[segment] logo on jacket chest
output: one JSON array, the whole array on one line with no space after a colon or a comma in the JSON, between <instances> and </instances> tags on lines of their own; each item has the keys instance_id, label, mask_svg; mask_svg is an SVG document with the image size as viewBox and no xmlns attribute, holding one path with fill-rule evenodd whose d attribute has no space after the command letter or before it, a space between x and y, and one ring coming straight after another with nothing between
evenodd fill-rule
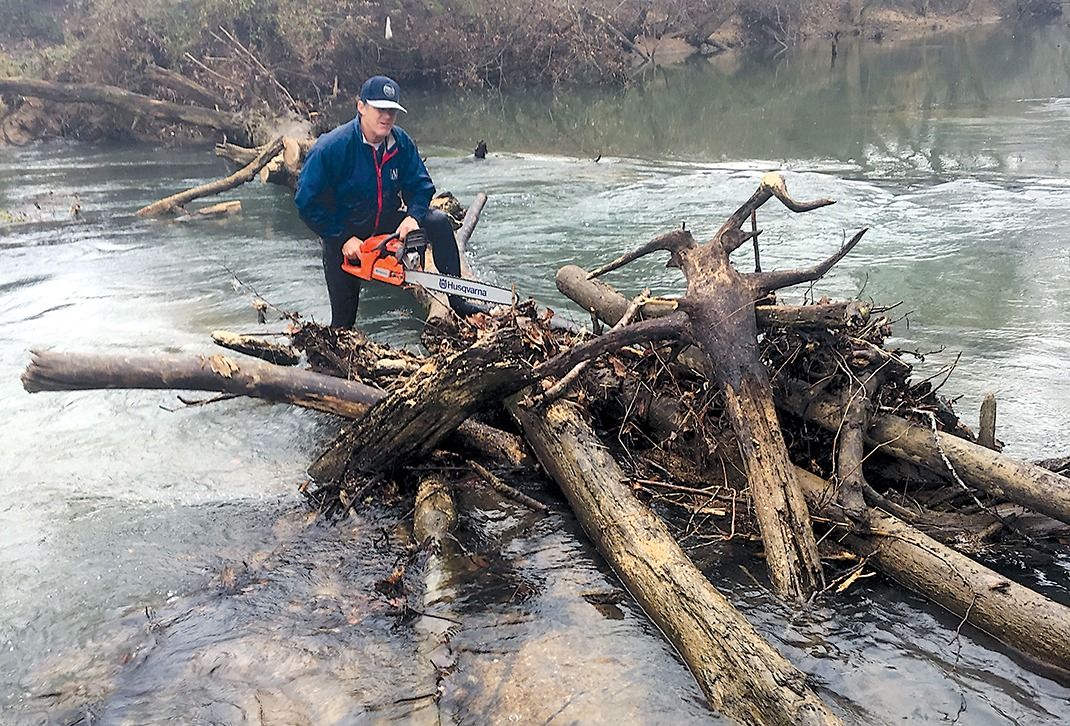
<instances>
[{"instance_id":1,"label":"logo on jacket chest","mask_svg":"<svg viewBox=\"0 0 1070 726\"><path fill-rule=\"evenodd\" d=\"M399 177L399 170L395 168L390 170L390 179L393 181L397 181Z\"/></svg>"}]
</instances>

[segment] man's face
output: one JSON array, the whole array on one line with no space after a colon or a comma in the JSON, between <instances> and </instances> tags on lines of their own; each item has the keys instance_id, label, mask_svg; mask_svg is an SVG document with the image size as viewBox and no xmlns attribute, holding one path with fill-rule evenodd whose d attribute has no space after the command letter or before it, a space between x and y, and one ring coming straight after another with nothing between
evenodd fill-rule
<instances>
[{"instance_id":1,"label":"man's face","mask_svg":"<svg viewBox=\"0 0 1070 726\"><path fill-rule=\"evenodd\" d=\"M377 143L386 138L394 127L397 115L397 109L380 109L362 101L358 101L358 111L361 117L361 126L368 140Z\"/></svg>"}]
</instances>

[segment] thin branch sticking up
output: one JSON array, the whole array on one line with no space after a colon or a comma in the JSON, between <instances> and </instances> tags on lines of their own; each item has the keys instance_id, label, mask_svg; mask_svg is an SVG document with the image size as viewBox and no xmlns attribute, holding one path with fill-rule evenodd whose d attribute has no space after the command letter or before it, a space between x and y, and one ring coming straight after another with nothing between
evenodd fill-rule
<instances>
[{"instance_id":1,"label":"thin branch sticking up","mask_svg":"<svg viewBox=\"0 0 1070 726\"><path fill-rule=\"evenodd\" d=\"M545 406L561 397L572 383L576 381L589 364L591 359L587 359L578 363L562 377L540 397L534 403L539 406ZM645 303L649 300L650 290L645 288L630 304L621 318L613 327L610 332L619 330L628 325Z\"/></svg>"}]
</instances>

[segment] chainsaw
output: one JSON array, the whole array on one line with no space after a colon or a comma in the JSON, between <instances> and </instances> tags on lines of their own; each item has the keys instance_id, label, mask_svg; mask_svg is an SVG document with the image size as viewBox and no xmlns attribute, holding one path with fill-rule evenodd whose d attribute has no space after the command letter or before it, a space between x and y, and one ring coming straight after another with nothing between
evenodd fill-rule
<instances>
[{"instance_id":1,"label":"chainsaw","mask_svg":"<svg viewBox=\"0 0 1070 726\"><path fill-rule=\"evenodd\" d=\"M423 262L427 244L425 236L421 230L412 230L403 241L395 233L372 236L361 242L357 259L345 259L341 266L344 271L363 280L374 280L396 286L408 284L497 305L513 305L517 299L513 291L477 281L423 271Z\"/></svg>"}]
</instances>

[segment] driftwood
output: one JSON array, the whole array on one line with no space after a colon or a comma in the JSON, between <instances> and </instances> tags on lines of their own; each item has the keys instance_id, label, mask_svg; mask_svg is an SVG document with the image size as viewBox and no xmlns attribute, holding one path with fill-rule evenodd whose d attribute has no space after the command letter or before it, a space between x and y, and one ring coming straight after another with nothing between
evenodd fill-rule
<instances>
[{"instance_id":1,"label":"driftwood","mask_svg":"<svg viewBox=\"0 0 1070 726\"><path fill-rule=\"evenodd\" d=\"M754 303L781 288L818 279L852 249L866 230L858 233L835 254L812 268L742 275L730 264L729 255L758 232L742 233L741 227L759 207L774 197L795 213L809 211L833 203L827 199L801 203L789 197L782 177L767 173L750 199L728 218L709 243L700 244L684 229L668 233L591 273L594 278L658 250L670 252L670 264L681 269L688 283L686 295L676 301L677 309L686 316L686 335L711 361L710 373L725 394L728 415L740 446L761 531L772 582L781 595L805 599L823 585L823 573L804 497L795 478L775 411L768 373L758 356Z\"/></svg>"},{"instance_id":2,"label":"driftwood","mask_svg":"<svg viewBox=\"0 0 1070 726\"><path fill-rule=\"evenodd\" d=\"M247 355L252 356L276 365L289 366L296 365L300 359L300 353L294 346L290 345L277 343L260 336L238 334L228 331L218 330L211 333L212 341L222 347Z\"/></svg>"},{"instance_id":3,"label":"driftwood","mask_svg":"<svg viewBox=\"0 0 1070 726\"><path fill-rule=\"evenodd\" d=\"M448 435L475 412L517 391L530 381L525 368L509 354L499 340L488 340L466 350L441 366L432 362L414 374L406 386L385 398L350 429L343 432L310 468L310 474L319 481L339 480L346 470L363 475L372 475L390 471L409 462L422 460Z\"/></svg>"},{"instance_id":4,"label":"driftwood","mask_svg":"<svg viewBox=\"0 0 1070 726\"><path fill-rule=\"evenodd\" d=\"M822 329L859 327L868 321L872 308L861 300L835 303L798 306L787 305L755 304L756 322L759 328L778 328L789 327ZM588 311L592 311L606 324L615 325L622 317L629 304L628 299L598 278L592 279L589 272L575 265L565 265L558 270L556 281L559 291ZM677 310L677 301L665 298L653 298L643 303L638 316L643 319L667 315Z\"/></svg>"},{"instance_id":5,"label":"driftwood","mask_svg":"<svg viewBox=\"0 0 1070 726\"><path fill-rule=\"evenodd\" d=\"M0 93L20 95L67 103L83 103L104 104L160 119L185 123L195 126L218 130L239 141L248 140L249 134L241 117L234 113L158 100L117 87L103 84L81 84L63 83L22 78L1 78L0 83Z\"/></svg>"},{"instance_id":6,"label":"driftwood","mask_svg":"<svg viewBox=\"0 0 1070 726\"><path fill-rule=\"evenodd\" d=\"M891 515L877 510L870 510L866 517L864 531L855 533L848 523L846 535L836 539L851 548L867 562L906 587L930 599L967 622L1038 662L1052 668L1049 672L1065 682L1070 678L1070 609L1002 576L928 536ZM796 471L814 512L842 522L850 521L835 503L837 487L802 469Z\"/></svg>"},{"instance_id":7,"label":"driftwood","mask_svg":"<svg viewBox=\"0 0 1070 726\"><path fill-rule=\"evenodd\" d=\"M223 202L207 206L185 214L176 218L176 222L191 222L206 219L213 219L230 215L235 214L241 211L242 207L240 200L232 200L234 201Z\"/></svg>"},{"instance_id":8,"label":"driftwood","mask_svg":"<svg viewBox=\"0 0 1070 726\"><path fill-rule=\"evenodd\" d=\"M542 466L561 487L583 527L632 594L683 657L714 708L742 724L834 724L840 721L813 693L802 674L771 648L689 560L657 516L635 499L619 466L569 402L556 402L544 411L533 411L513 402L509 409L517 417Z\"/></svg>"},{"instance_id":9,"label":"driftwood","mask_svg":"<svg viewBox=\"0 0 1070 726\"><path fill-rule=\"evenodd\" d=\"M22 377L23 386L28 392L109 389L159 389L209 391L260 398L325 412L349 419L357 419L365 415L371 406L386 397L386 392L361 383L250 359L218 355L181 355L177 354L135 355L33 351L32 359ZM457 426L455 442L467 451L482 453L508 466L522 467L530 465L532 459L517 436L469 419Z\"/></svg>"},{"instance_id":10,"label":"driftwood","mask_svg":"<svg viewBox=\"0 0 1070 726\"><path fill-rule=\"evenodd\" d=\"M922 466L937 474L950 477L963 486L969 484L1001 500L1013 501L1065 523L1070 523L1070 479L1035 465L1017 460L928 426L918 425L894 415L880 414L875 416L866 434L867 442L883 452ZM824 397L810 397L796 390L778 399L792 411L832 430L838 427L843 413L836 402Z\"/></svg>"},{"instance_id":11,"label":"driftwood","mask_svg":"<svg viewBox=\"0 0 1070 726\"><path fill-rule=\"evenodd\" d=\"M224 178L177 193L147 205L137 211L137 215L142 217L159 216L178 213L185 204L195 199L216 194L233 188L253 179L264 165L283 149L283 139L280 137L262 147L256 157L243 168Z\"/></svg>"}]
</instances>

